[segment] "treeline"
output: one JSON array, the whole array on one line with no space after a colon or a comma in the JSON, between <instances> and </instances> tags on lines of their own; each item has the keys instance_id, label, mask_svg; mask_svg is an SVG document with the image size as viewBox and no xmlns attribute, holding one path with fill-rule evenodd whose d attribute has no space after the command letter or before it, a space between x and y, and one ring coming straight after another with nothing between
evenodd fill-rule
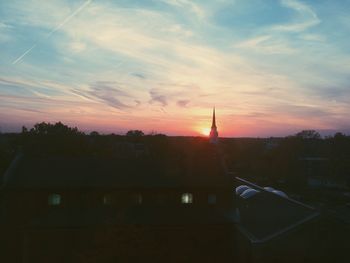
<instances>
[{"instance_id":1,"label":"treeline","mask_svg":"<svg viewBox=\"0 0 350 263\"><path fill-rule=\"evenodd\" d=\"M220 145L223 150L228 168L238 176L245 177L264 184L276 185L282 182L294 189L300 189L306 185L305 170L309 169L308 165L314 161L318 165L325 166L321 170L322 175L345 181L350 185L350 137L338 132L333 136L322 138L319 133L313 130L305 130L294 135L281 138L265 138L261 139L243 138L221 139ZM101 135L96 131L86 134L75 127L70 127L60 122L53 124L44 122L35 124L32 128L23 127L20 134L0 134L0 175L1 177L18 151L27 152L31 154L55 154L78 155L87 154L109 156L113 156L120 152L127 153L130 147L142 147L144 143L161 165L165 157L173 155L173 158L180 158L175 156L180 154L172 152L175 147L169 147L169 143L173 144L186 144L187 149L191 150L195 144L206 139L200 138L176 137L168 137L162 134L154 133L146 135L140 130L130 130L124 135L109 134ZM140 149L133 149L139 152Z\"/></svg>"},{"instance_id":2,"label":"treeline","mask_svg":"<svg viewBox=\"0 0 350 263\"><path fill-rule=\"evenodd\" d=\"M226 139L223 144L230 169L240 176L248 178L262 185L271 185L281 187L286 187L293 191L305 189L307 182L309 176L326 178L346 184L350 187L350 136L341 133L337 133L333 136L322 138L319 133L313 130L306 130L293 135L282 138L246 139Z\"/></svg>"},{"instance_id":3,"label":"treeline","mask_svg":"<svg viewBox=\"0 0 350 263\"><path fill-rule=\"evenodd\" d=\"M152 143L161 148L162 141L164 141L165 135L154 132L148 135L139 130L130 130L124 135L118 135L114 134L102 135L95 131L87 134L81 131L76 127L70 127L60 122L52 123L41 122L36 124L31 129L23 126L21 133L0 133L0 184L3 175L10 163L18 152L22 152L31 154L46 155L52 154L77 155L86 155L84 154L95 155L112 156L118 149L118 142L131 143L136 143L145 141L155 141L159 143Z\"/></svg>"},{"instance_id":4,"label":"treeline","mask_svg":"<svg viewBox=\"0 0 350 263\"><path fill-rule=\"evenodd\" d=\"M60 122L54 124L42 122L35 124L33 128L29 129L23 126L21 134L18 137L18 144L22 152L30 152L30 154L59 154L74 155L89 154L102 155L106 156L115 154L121 143L140 143L148 141L160 140L166 137L165 135L156 133L154 132L146 136L141 130L130 130L123 135L115 134L100 135L97 131L93 131L88 134L86 134L75 127L73 128L63 124ZM118 150L123 151L123 149Z\"/></svg>"}]
</instances>

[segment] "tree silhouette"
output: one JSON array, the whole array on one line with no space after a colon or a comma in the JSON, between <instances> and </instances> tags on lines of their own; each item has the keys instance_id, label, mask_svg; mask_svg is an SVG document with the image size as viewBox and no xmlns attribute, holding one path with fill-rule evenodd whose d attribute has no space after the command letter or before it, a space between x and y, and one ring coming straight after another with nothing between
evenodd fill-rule
<instances>
[{"instance_id":1,"label":"tree silhouette","mask_svg":"<svg viewBox=\"0 0 350 263\"><path fill-rule=\"evenodd\" d=\"M90 131L90 136L99 136L100 134L96 131L92 131L91 133Z\"/></svg>"},{"instance_id":2,"label":"tree silhouette","mask_svg":"<svg viewBox=\"0 0 350 263\"><path fill-rule=\"evenodd\" d=\"M33 128L32 127L29 131L30 134L43 135L82 135L83 133L78 130L77 127L72 128L60 122L58 122L54 124L43 122L39 123L36 123ZM24 126L22 128L22 133L27 133L28 129Z\"/></svg>"},{"instance_id":3,"label":"tree silhouette","mask_svg":"<svg viewBox=\"0 0 350 263\"><path fill-rule=\"evenodd\" d=\"M72 128L60 122L54 124L43 122L37 123L29 130L24 126L22 127L21 140L21 144L23 147L23 151L32 154L37 154L41 155L50 154L63 154L74 155L84 153L87 149L87 145L84 133L79 131L76 127Z\"/></svg>"},{"instance_id":4,"label":"tree silhouette","mask_svg":"<svg viewBox=\"0 0 350 263\"><path fill-rule=\"evenodd\" d=\"M321 136L317 131L313 130L302 130L302 131L297 133L295 136L303 139L320 139L321 137Z\"/></svg>"},{"instance_id":5,"label":"tree silhouette","mask_svg":"<svg viewBox=\"0 0 350 263\"><path fill-rule=\"evenodd\" d=\"M130 130L126 133L126 136L140 137L145 135L144 134L141 130Z\"/></svg>"}]
</instances>

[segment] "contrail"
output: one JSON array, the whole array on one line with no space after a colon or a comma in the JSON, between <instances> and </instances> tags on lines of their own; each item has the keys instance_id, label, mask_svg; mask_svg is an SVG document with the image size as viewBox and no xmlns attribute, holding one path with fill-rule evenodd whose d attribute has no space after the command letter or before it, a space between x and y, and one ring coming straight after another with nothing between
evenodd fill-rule
<instances>
[{"instance_id":1,"label":"contrail","mask_svg":"<svg viewBox=\"0 0 350 263\"><path fill-rule=\"evenodd\" d=\"M70 20L76 15L80 12L88 5L92 2L92 0L88 0L85 2L71 14L67 17L58 25L48 33L45 37L45 39L47 39L54 33L62 27ZM37 41L34 45L27 50L15 60L11 63L14 65L18 63L20 61L38 45L39 41Z\"/></svg>"},{"instance_id":2,"label":"contrail","mask_svg":"<svg viewBox=\"0 0 350 263\"><path fill-rule=\"evenodd\" d=\"M14 60L12 64L14 65L15 64L19 61L33 49L37 46L37 43L35 43L32 47L27 50L20 56L15 60Z\"/></svg>"},{"instance_id":3,"label":"contrail","mask_svg":"<svg viewBox=\"0 0 350 263\"><path fill-rule=\"evenodd\" d=\"M57 26L50 32L48 34L46 37L47 38L51 36L52 34L58 30L63 26L72 18L85 8L88 5L93 1L91 0L87 0L86 2L82 4L82 5L66 18L64 19L62 23L61 23Z\"/></svg>"}]
</instances>

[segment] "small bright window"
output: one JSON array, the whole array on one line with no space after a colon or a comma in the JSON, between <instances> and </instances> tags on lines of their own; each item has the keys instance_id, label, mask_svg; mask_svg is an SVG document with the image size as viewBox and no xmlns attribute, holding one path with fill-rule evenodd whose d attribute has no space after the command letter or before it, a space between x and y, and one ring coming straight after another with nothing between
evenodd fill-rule
<instances>
[{"instance_id":1,"label":"small bright window","mask_svg":"<svg viewBox=\"0 0 350 263\"><path fill-rule=\"evenodd\" d=\"M217 200L217 196L214 194L209 194L208 197L208 204L213 204L211 205L216 204Z\"/></svg>"},{"instance_id":2,"label":"small bright window","mask_svg":"<svg viewBox=\"0 0 350 263\"><path fill-rule=\"evenodd\" d=\"M106 205L111 205L113 201L113 198L111 194L105 194L103 197L103 204Z\"/></svg>"},{"instance_id":3,"label":"small bright window","mask_svg":"<svg viewBox=\"0 0 350 263\"><path fill-rule=\"evenodd\" d=\"M51 206L57 206L61 204L61 195L57 194L50 194L48 198L48 204Z\"/></svg>"},{"instance_id":4,"label":"small bright window","mask_svg":"<svg viewBox=\"0 0 350 263\"><path fill-rule=\"evenodd\" d=\"M184 204L191 204L193 201L193 195L190 193L183 193L181 197L181 202Z\"/></svg>"}]
</instances>

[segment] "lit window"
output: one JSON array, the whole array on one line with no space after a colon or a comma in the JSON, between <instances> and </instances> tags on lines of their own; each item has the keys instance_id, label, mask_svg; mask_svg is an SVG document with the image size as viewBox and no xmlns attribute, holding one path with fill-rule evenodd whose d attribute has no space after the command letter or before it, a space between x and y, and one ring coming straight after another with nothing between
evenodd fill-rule
<instances>
[{"instance_id":1,"label":"lit window","mask_svg":"<svg viewBox=\"0 0 350 263\"><path fill-rule=\"evenodd\" d=\"M48 204L51 206L57 206L61 204L61 195L57 194L50 194L48 198Z\"/></svg>"},{"instance_id":2,"label":"lit window","mask_svg":"<svg viewBox=\"0 0 350 263\"><path fill-rule=\"evenodd\" d=\"M208 204L216 204L217 200L217 196L214 194L209 194L208 197Z\"/></svg>"},{"instance_id":3,"label":"lit window","mask_svg":"<svg viewBox=\"0 0 350 263\"><path fill-rule=\"evenodd\" d=\"M181 197L181 202L184 204L191 204L193 201L193 195L190 193L183 193Z\"/></svg>"},{"instance_id":4,"label":"lit window","mask_svg":"<svg viewBox=\"0 0 350 263\"><path fill-rule=\"evenodd\" d=\"M111 205L113 201L113 198L111 194L105 194L103 197L103 204L106 205Z\"/></svg>"}]
</instances>

